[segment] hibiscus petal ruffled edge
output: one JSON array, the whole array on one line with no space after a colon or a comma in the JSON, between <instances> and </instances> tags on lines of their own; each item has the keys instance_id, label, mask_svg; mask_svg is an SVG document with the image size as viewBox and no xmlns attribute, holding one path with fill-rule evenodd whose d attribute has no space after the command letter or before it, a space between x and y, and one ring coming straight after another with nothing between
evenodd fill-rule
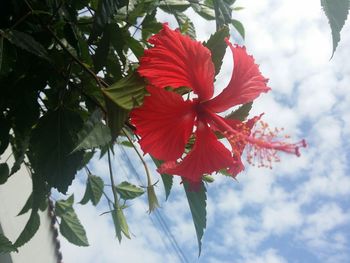
<instances>
[{"instance_id":1,"label":"hibiscus petal ruffled edge","mask_svg":"<svg viewBox=\"0 0 350 263\"><path fill-rule=\"evenodd\" d=\"M214 112L222 112L236 105L247 103L252 101L264 92L268 92L270 89L267 85L268 79L264 78L261 73L257 64L255 64L254 58L250 55L248 55L245 48L237 45L233 46L227 38L225 40L231 50L233 55L234 67L230 81L226 88L217 96L206 103Z\"/></svg>"},{"instance_id":2,"label":"hibiscus petal ruffled edge","mask_svg":"<svg viewBox=\"0 0 350 263\"><path fill-rule=\"evenodd\" d=\"M158 33L152 36L148 41L155 46L147 50L146 49L143 57L141 58L138 70L141 76L147 78L151 85L161 88L169 86L175 88L185 86L192 89L202 101L210 99L213 94L213 84L215 71L213 63L211 59L211 52L199 42L192 39L188 36L183 35L177 30L171 30L167 24L163 24L163 29Z\"/></svg>"}]
</instances>

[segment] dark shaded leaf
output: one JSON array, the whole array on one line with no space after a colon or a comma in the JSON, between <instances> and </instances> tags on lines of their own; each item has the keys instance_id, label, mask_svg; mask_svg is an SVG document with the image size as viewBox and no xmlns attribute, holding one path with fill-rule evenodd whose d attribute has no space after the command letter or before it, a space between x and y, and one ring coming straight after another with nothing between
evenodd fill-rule
<instances>
[{"instance_id":1,"label":"dark shaded leaf","mask_svg":"<svg viewBox=\"0 0 350 263\"><path fill-rule=\"evenodd\" d=\"M232 112L226 116L224 117L227 119L232 119L242 121L246 120L252 107L253 102L249 102L241 106L236 110Z\"/></svg>"},{"instance_id":2,"label":"dark shaded leaf","mask_svg":"<svg viewBox=\"0 0 350 263\"><path fill-rule=\"evenodd\" d=\"M14 45L13 45L6 39L0 34L0 38L3 39L2 48L1 59L0 76L4 76L8 74L13 71L17 60L17 51Z\"/></svg>"},{"instance_id":3,"label":"dark shaded leaf","mask_svg":"<svg viewBox=\"0 0 350 263\"><path fill-rule=\"evenodd\" d=\"M0 155L4 153L8 146L9 142L9 132L11 127L9 121L6 119L1 115L0 116L0 128L1 126L0 133Z\"/></svg>"},{"instance_id":4,"label":"dark shaded leaf","mask_svg":"<svg viewBox=\"0 0 350 263\"><path fill-rule=\"evenodd\" d=\"M111 140L111 135L109 130L107 126L102 123L102 113L98 110L93 112L89 119L85 122L83 127L77 135L78 137L78 145L74 148L73 152L78 151L84 149L89 149L106 146Z\"/></svg>"},{"instance_id":5,"label":"dark shaded leaf","mask_svg":"<svg viewBox=\"0 0 350 263\"><path fill-rule=\"evenodd\" d=\"M116 139L120 132L126 120L128 119L129 111L122 108L117 105L110 99L106 96L105 95L105 99L107 111L107 124L110 129L113 142Z\"/></svg>"},{"instance_id":6,"label":"dark shaded leaf","mask_svg":"<svg viewBox=\"0 0 350 263\"><path fill-rule=\"evenodd\" d=\"M0 234L0 255L6 253L14 252L18 252L17 248L12 243L8 238L1 233Z\"/></svg>"},{"instance_id":7,"label":"dark shaded leaf","mask_svg":"<svg viewBox=\"0 0 350 263\"><path fill-rule=\"evenodd\" d=\"M134 185L126 181L124 181L116 186L116 189L122 199L127 200L133 199L142 195L145 191L141 188Z\"/></svg>"},{"instance_id":8,"label":"dark shaded leaf","mask_svg":"<svg viewBox=\"0 0 350 263\"><path fill-rule=\"evenodd\" d=\"M73 180L83 158L83 152L72 152L77 143L77 134L82 126L82 119L78 113L64 108L60 108L56 110L47 112L39 121L36 127L33 131L30 146L30 159L35 172L44 180L48 182L49 186L57 188L60 192L65 193Z\"/></svg>"},{"instance_id":9,"label":"dark shaded leaf","mask_svg":"<svg viewBox=\"0 0 350 263\"><path fill-rule=\"evenodd\" d=\"M90 40L93 40L102 33L103 29L104 29L105 25L110 23L112 19L112 16L116 13L118 9L128 4L129 0L101 0L99 1L98 2L98 6L97 10L95 14L93 26L93 32L90 37Z\"/></svg>"},{"instance_id":10,"label":"dark shaded leaf","mask_svg":"<svg viewBox=\"0 0 350 263\"><path fill-rule=\"evenodd\" d=\"M29 138L30 140L29 134L28 134L24 136L23 137L17 134L17 136L11 139L12 150L15 161L11 169L10 174L11 175L17 172L20 168L24 160L26 151L28 147L29 143Z\"/></svg>"},{"instance_id":11,"label":"dark shaded leaf","mask_svg":"<svg viewBox=\"0 0 350 263\"><path fill-rule=\"evenodd\" d=\"M332 56L333 56L338 44L340 40L340 34L341 30L343 27L347 18L349 10L350 2L349 0L321 0L321 5L328 19L331 28L332 34L333 47Z\"/></svg>"},{"instance_id":12,"label":"dark shaded leaf","mask_svg":"<svg viewBox=\"0 0 350 263\"><path fill-rule=\"evenodd\" d=\"M125 39L126 44L130 49L136 57L137 58L139 59L144 53L144 48L140 43L139 41L134 38L130 36L127 36Z\"/></svg>"},{"instance_id":13,"label":"dark shaded leaf","mask_svg":"<svg viewBox=\"0 0 350 263\"><path fill-rule=\"evenodd\" d=\"M107 97L113 102L120 107L126 110L130 110L137 106L142 104L144 96L146 93L144 80L135 72L130 74L109 87L102 90L106 97Z\"/></svg>"},{"instance_id":14,"label":"dark shaded leaf","mask_svg":"<svg viewBox=\"0 0 350 263\"><path fill-rule=\"evenodd\" d=\"M76 51L79 57L81 56L81 51L77 34L75 31L75 24L67 22L64 26L64 29L65 37L68 42Z\"/></svg>"},{"instance_id":15,"label":"dark shaded leaf","mask_svg":"<svg viewBox=\"0 0 350 263\"><path fill-rule=\"evenodd\" d=\"M104 29L102 37L98 44L97 48L93 57L95 72L98 72L105 66L109 52L110 45L111 39L111 34L113 33L114 29L116 26L113 24L108 24Z\"/></svg>"},{"instance_id":16,"label":"dark shaded leaf","mask_svg":"<svg viewBox=\"0 0 350 263\"><path fill-rule=\"evenodd\" d=\"M25 227L18 238L14 244L15 247L19 247L23 245L29 241L35 234L39 228L40 224L40 219L39 214L35 211L33 210Z\"/></svg>"},{"instance_id":17,"label":"dark shaded leaf","mask_svg":"<svg viewBox=\"0 0 350 263\"><path fill-rule=\"evenodd\" d=\"M0 34L6 38L13 44L20 48L49 61L48 54L45 48L30 35L26 33L17 31L16 30L2 31L0 29Z\"/></svg>"},{"instance_id":18,"label":"dark shaded leaf","mask_svg":"<svg viewBox=\"0 0 350 263\"><path fill-rule=\"evenodd\" d=\"M154 9L152 12L146 15L142 23L142 39L144 40L148 39L151 35L156 33L160 31L162 27L162 24L157 21L156 18L157 9Z\"/></svg>"},{"instance_id":19,"label":"dark shaded leaf","mask_svg":"<svg viewBox=\"0 0 350 263\"><path fill-rule=\"evenodd\" d=\"M31 193L22 209L21 210L18 214L17 216L19 216L24 214L28 212L32 207L33 200L32 193Z\"/></svg>"},{"instance_id":20,"label":"dark shaded leaf","mask_svg":"<svg viewBox=\"0 0 350 263\"><path fill-rule=\"evenodd\" d=\"M226 51L227 45L224 40L225 38L229 37L229 29L226 25L210 37L208 41L204 43L204 47L205 45L211 52L212 56L212 60L214 64L215 68L215 73L216 75L220 72L221 64L222 66L222 61Z\"/></svg>"},{"instance_id":21,"label":"dark shaded leaf","mask_svg":"<svg viewBox=\"0 0 350 263\"><path fill-rule=\"evenodd\" d=\"M206 199L207 201L206 193L206 189L202 181L200 188L198 191L191 191L189 184L185 182L183 183L187 198L192 216L196 232L199 250L199 254L200 256L202 243L201 240L202 239L206 225L206 214L207 216L206 207Z\"/></svg>"},{"instance_id":22,"label":"dark shaded leaf","mask_svg":"<svg viewBox=\"0 0 350 263\"><path fill-rule=\"evenodd\" d=\"M2 66L3 54L3 39L4 41L2 34L0 37L0 73L1 71Z\"/></svg>"},{"instance_id":23,"label":"dark shaded leaf","mask_svg":"<svg viewBox=\"0 0 350 263\"><path fill-rule=\"evenodd\" d=\"M5 183L7 180L10 174L10 171L8 166L7 163L0 163L0 185Z\"/></svg>"},{"instance_id":24,"label":"dark shaded leaf","mask_svg":"<svg viewBox=\"0 0 350 263\"><path fill-rule=\"evenodd\" d=\"M104 183L102 179L100 177L88 174L88 178L85 193L83 199L79 202L82 204L86 204L90 199L93 204L95 207L98 203L103 193Z\"/></svg>"}]
</instances>

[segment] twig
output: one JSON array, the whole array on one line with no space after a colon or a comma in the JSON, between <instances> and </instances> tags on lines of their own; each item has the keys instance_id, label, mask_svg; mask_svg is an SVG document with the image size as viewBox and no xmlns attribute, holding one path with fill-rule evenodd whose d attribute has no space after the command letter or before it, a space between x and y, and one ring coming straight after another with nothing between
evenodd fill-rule
<instances>
[{"instance_id":1,"label":"twig","mask_svg":"<svg viewBox=\"0 0 350 263\"><path fill-rule=\"evenodd\" d=\"M136 152L142 163L144 167L147 177L147 181L149 186L152 184L151 181L151 176L147 165L144 159L139 151L134 144L134 143L130 137L127 133L123 127L122 131L132 145L132 146Z\"/></svg>"},{"instance_id":2,"label":"twig","mask_svg":"<svg viewBox=\"0 0 350 263\"><path fill-rule=\"evenodd\" d=\"M116 211L119 207L118 195L116 190L115 188L115 184L112 170L111 161L110 153L110 149L109 148L107 152L108 156L108 161L110 177L112 191L114 199L114 207Z\"/></svg>"}]
</instances>

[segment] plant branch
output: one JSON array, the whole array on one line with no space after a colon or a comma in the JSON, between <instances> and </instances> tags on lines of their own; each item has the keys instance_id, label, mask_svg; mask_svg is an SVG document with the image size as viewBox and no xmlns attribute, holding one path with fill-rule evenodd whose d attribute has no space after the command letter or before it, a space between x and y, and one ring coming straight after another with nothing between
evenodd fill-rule
<instances>
[{"instance_id":1,"label":"plant branch","mask_svg":"<svg viewBox=\"0 0 350 263\"><path fill-rule=\"evenodd\" d=\"M147 176L147 181L149 187L152 183L151 180L151 176L147 165L146 162L139 151L136 147L134 143L128 134L123 127L122 131L127 138L128 140L132 145L132 146L136 152L141 161L143 165Z\"/></svg>"},{"instance_id":2,"label":"plant branch","mask_svg":"<svg viewBox=\"0 0 350 263\"><path fill-rule=\"evenodd\" d=\"M108 156L108 161L110 177L112 191L114 199L114 208L117 210L119 207L118 195L116 190L115 188L115 184L112 170L111 161L110 153L110 149L109 148L107 152Z\"/></svg>"}]
</instances>

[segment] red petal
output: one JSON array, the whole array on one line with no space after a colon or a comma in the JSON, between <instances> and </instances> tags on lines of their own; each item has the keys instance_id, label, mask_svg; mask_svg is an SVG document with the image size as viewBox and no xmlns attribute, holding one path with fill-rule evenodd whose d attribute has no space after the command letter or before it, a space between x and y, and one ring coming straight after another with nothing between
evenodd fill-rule
<instances>
[{"instance_id":1,"label":"red petal","mask_svg":"<svg viewBox=\"0 0 350 263\"><path fill-rule=\"evenodd\" d=\"M259 70L258 65L254 63L254 58L246 53L245 47L242 47L235 45L235 48L226 38L226 42L230 48L233 54L234 60L234 68L231 79L228 85L218 96L211 100L205 103L215 112L222 112L236 105L242 104L253 101L256 98L263 92L267 92L271 89L266 86L268 80L264 78Z\"/></svg>"},{"instance_id":2,"label":"red petal","mask_svg":"<svg viewBox=\"0 0 350 263\"><path fill-rule=\"evenodd\" d=\"M202 175L206 173L210 174L223 168L227 168L231 166L233 161L230 151L221 143L217 139L215 135L207 125L202 122L198 122L198 126L196 132L196 140L192 150L184 159L184 160L175 165L174 163L165 163L158 172L163 173L180 175L194 185L198 184L202 179Z\"/></svg>"},{"instance_id":3,"label":"red petal","mask_svg":"<svg viewBox=\"0 0 350 263\"><path fill-rule=\"evenodd\" d=\"M180 95L175 93L152 87L146 87L151 96L146 96L142 106L133 110L130 115L131 117L131 122L136 128L136 133L141 136L140 144L142 149L145 153L149 153L158 159L165 160L176 160L183 154L185 146L192 132L194 124L195 113L193 110L193 105L191 101L184 101Z\"/></svg>"},{"instance_id":4,"label":"red petal","mask_svg":"<svg viewBox=\"0 0 350 263\"><path fill-rule=\"evenodd\" d=\"M211 59L211 52L199 42L192 40L190 37L182 35L180 32L172 30L164 23L163 28L160 32L149 39L150 43L154 44L154 47L146 50L140 61L140 67L137 69L140 74L148 79L151 84L157 87L162 88L169 86L176 88L183 86L191 88L199 97L203 101L211 98L213 94L214 66Z\"/></svg>"}]
</instances>

